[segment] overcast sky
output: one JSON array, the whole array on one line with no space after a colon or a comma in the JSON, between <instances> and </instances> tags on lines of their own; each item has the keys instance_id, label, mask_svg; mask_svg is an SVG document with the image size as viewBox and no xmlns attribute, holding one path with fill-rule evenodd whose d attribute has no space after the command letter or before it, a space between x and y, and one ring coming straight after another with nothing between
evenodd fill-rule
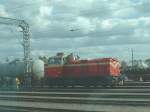
<instances>
[{"instance_id":1,"label":"overcast sky","mask_svg":"<svg viewBox=\"0 0 150 112\"><path fill-rule=\"evenodd\" d=\"M28 22L31 28L32 56L34 57L42 55L50 56L58 52L62 51L66 53L73 52L78 55L82 58L109 57L115 57L121 60L123 59L127 60L131 59L131 47L134 51L134 57L137 59L143 59L150 58L150 0L0 0L0 16L5 17L9 17L13 18L22 19ZM22 34L18 28L10 26L1 25L0 28L0 57L4 58L13 56L18 57L23 57L23 49L21 45L22 38ZM70 29L75 29L75 31L71 32Z\"/></svg>"}]
</instances>

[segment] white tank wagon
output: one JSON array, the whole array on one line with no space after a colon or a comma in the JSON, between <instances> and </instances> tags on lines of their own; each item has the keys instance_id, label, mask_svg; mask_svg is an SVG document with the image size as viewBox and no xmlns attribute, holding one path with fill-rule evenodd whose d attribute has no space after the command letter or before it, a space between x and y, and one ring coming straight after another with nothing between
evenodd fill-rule
<instances>
[{"instance_id":1,"label":"white tank wagon","mask_svg":"<svg viewBox=\"0 0 150 112\"><path fill-rule=\"evenodd\" d=\"M33 60L32 67L32 71L33 75L39 79L42 79L44 76L44 62L41 60L35 60L34 62Z\"/></svg>"},{"instance_id":2,"label":"white tank wagon","mask_svg":"<svg viewBox=\"0 0 150 112\"><path fill-rule=\"evenodd\" d=\"M19 77L24 74L24 62L19 60L15 60L11 62L0 62L0 77L12 77L14 78L19 76ZM31 62L32 66L31 64L32 68L31 66L32 69L32 73L31 74L35 77L39 79L43 78L44 76L44 62L41 60L35 60Z\"/></svg>"}]
</instances>

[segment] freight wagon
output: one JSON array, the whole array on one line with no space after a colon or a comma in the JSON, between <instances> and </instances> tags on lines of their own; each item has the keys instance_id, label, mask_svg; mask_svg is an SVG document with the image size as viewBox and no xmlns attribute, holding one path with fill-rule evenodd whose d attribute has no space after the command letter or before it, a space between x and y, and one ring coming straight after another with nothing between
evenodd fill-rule
<instances>
[{"instance_id":1,"label":"freight wagon","mask_svg":"<svg viewBox=\"0 0 150 112\"><path fill-rule=\"evenodd\" d=\"M44 71L45 71L44 82L46 85L53 86L69 86L67 85L74 86L97 86L101 85L104 86L113 86L123 82L123 78L121 77L120 68L120 64L118 60L114 58L102 58L86 60L79 60L79 58L78 57L74 57L73 54L66 56L65 57L63 53L58 53L56 56L50 57L47 64L45 64Z\"/></svg>"},{"instance_id":2,"label":"freight wagon","mask_svg":"<svg viewBox=\"0 0 150 112\"><path fill-rule=\"evenodd\" d=\"M24 67L24 61L22 60L14 60L10 62L0 62L0 87L13 87L11 86L16 87L17 85L18 82L19 84L19 86L25 86L23 87L27 86L25 84ZM39 80L44 77L44 62L41 60L33 60L31 63L31 71L30 75L32 78L33 79ZM34 83L33 81L32 83Z\"/></svg>"},{"instance_id":3,"label":"freight wagon","mask_svg":"<svg viewBox=\"0 0 150 112\"><path fill-rule=\"evenodd\" d=\"M126 67L126 69L123 69L122 73L125 74L128 79L134 81L144 81L145 82L146 81L150 81L150 68L145 68L131 67Z\"/></svg>"}]
</instances>

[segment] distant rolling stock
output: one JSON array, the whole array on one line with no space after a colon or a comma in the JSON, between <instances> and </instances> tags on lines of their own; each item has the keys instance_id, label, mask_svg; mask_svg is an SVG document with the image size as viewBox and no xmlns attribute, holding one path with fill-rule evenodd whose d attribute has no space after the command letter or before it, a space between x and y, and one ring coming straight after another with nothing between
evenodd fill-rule
<instances>
[{"instance_id":1,"label":"distant rolling stock","mask_svg":"<svg viewBox=\"0 0 150 112\"><path fill-rule=\"evenodd\" d=\"M16 77L20 76L19 77L24 74L24 63L23 61L15 60L11 62L1 62L0 65L0 77L4 76L7 77ZM40 60L36 60L32 62L31 69L32 67L32 72L33 76L37 77L39 79L43 77L44 77L44 62Z\"/></svg>"}]
</instances>

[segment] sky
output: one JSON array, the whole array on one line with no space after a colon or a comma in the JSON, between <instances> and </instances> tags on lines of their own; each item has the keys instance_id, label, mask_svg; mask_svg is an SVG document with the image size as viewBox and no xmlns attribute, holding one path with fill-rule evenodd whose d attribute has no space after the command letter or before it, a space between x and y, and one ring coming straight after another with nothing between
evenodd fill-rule
<instances>
[{"instance_id":1,"label":"sky","mask_svg":"<svg viewBox=\"0 0 150 112\"><path fill-rule=\"evenodd\" d=\"M131 49L133 49L135 59L145 59L150 58L150 0L0 0L0 17L6 17L19 19L24 20L30 25L31 45L31 49L32 57L45 56L51 56L58 52L64 52L67 54L72 52L78 55L83 59L110 57L118 58L120 60L131 60ZM17 58L19 57L23 57L22 37L22 33L19 28L12 26L0 25L0 58L13 57ZM73 29L75 31L69 31Z\"/></svg>"}]
</instances>

